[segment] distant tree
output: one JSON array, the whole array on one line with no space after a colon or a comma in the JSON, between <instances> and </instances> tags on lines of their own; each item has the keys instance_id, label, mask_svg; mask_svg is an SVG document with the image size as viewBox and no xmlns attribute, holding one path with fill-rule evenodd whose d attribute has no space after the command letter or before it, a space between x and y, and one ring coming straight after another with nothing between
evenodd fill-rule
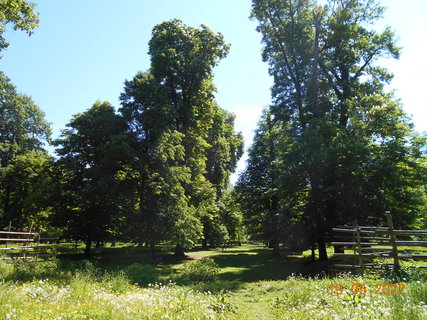
<instances>
[{"instance_id":1,"label":"distant tree","mask_svg":"<svg viewBox=\"0 0 427 320\"><path fill-rule=\"evenodd\" d=\"M209 242L211 246L218 245L233 237L235 233L229 234L228 230L233 229L238 229L239 225L232 227L230 222L235 221L238 225L239 221L231 219L227 214L232 212L232 204L227 190L231 173L235 171L237 163L243 152L243 135L234 133L234 116L221 108L216 107L214 111L213 123L208 133L207 141L210 146L207 153L206 170L205 176L215 189L216 193L216 205L202 216L203 230L202 246L207 250Z\"/></svg>"},{"instance_id":2,"label":"distant tree","mask_svg":"<svg viewBox=\"0 0 427 320\"><path fill-rule=\"evenodd\" d=\"M207 141L210 146L207 153L206 170L205 176L213 185L216 189L216 193L219 200L222 196L222 193L227 189L229 182L230 175L235 171L238 161L243 153L243 137L241 133L235 133L234 128L234 124L235 116L223 109L217 107L214 109L213 124L208 132Z\"/></svg>"},{"instance_id":3,"label":"distant tree","mask_svg":"<svg viewBox=\"0 0 427 320\"><path fill-rule=\"evenodd\" d=\"M283 222L292 219L307 231L318 246L320 259L327 259L326 250L327 235L335 224L348 223L354 220L378 222L385 209L394 208L397 222L408 225L413 222L425 206L425 197L420 189L425 183L425 160L421 150L425 144L423 138L414 135L409 121L391 94L385 93L384 86L393 77L390 73L376 64L378 58L386 56L397 58L400 53L394 42L394 36L390 29L380 32L369 28L381 15L384 9L372 0L355 1L351 0L334 0L321 4L315 1L301 0L253 0L252 17L259 21L258 31L262 33L264 46L262 59L270 64L270 74L275 78L272 93L273 102L270 108L273 124L281 134L282 145L278 147L274 161L277 165L277 184L280 201L280 214L284 217ZM301 204L294 207L289 197L296 194Z\"/></svg>"},{"instance_id":4,"label":"distant tree","mask_svg":"<svg viewBox=\"0 0 427 320\"><path fill-rule=\"evenodd\" d=\"M255 239L260 240L265 240L274 250L275 255L279 255L279 230L280 226L279 209L279 200L277 180L278 173L276 159L278 136L277 128L272 128L271 115L268 110L264 110L259 126L255 133L253 143L249 151L249 156L246 169L240 176L235 189L245 218L245 222L248 226L250 232Z\"/></svg>"},{"instance_id":5,"label":"distant tree","mask_svg":"<svg viewBox=\"0 0 427 320\"><path fill-rule=\"evenodd\" d=\"M108 102L96 102L92 107L83 113L75 115L62 133L60 138L54 141L56 151L60 158L57 162L56 180L59 185L57 209L54 223L65 228L67 235L80 240L84 240L86 244L85 254L89 256L92 241L96 240L100 241L109 238L109 231L114 229L114 223L124 213L119 210L122 206L121 199L123 185L126 185L129 179L126 167L131 160L131 154L125 132L126 124Z\"/></svg>"},{"instance_id":6,"label":"distant tree","mask_svg":"<svg viewBox=\"0 0 427 320\"><path fill-rule=\"evenodd\" d=\"M38 14L35 10L35 4L31 2L24 0L2 0L0 3L0 51L1 51L7 48L9 44L6 40L3 35L6 30L7 25L9 24L13 25L13 30L20 30L24 31L29 35L31 35L33 30L38 26L39 19Z\"/></svg>"}]
</instances>

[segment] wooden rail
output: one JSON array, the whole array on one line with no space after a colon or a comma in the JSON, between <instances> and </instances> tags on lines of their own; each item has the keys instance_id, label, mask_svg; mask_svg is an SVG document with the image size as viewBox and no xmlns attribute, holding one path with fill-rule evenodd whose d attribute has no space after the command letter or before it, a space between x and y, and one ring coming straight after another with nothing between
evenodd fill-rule
<instances>
[{"instance_id":1,"label":"wooden rail","mask_svg":"<svg viewBox=\"0 0 427 320\"><path fill-rule=\"evenodd\" d=\"M334 265L334 268L354 269L381 269L393 267L395 271L400 269L399 260L414 259L427 261L427 241L413 240L397 240L398 237L403 236L427 237L427 230L395 230L390 212L386 212L386 215L388 227L382 227L360 226L356 223L352 226L341 226L332 229L334 233L334 238L340 240L331 242L335 249L345 249L354 251L352 253L338 252L334 254L334 259L344 259L348 258L354 261L352 264L339 263ZM420 246L426 248L426 254L399 254L398 246ZM392 259L394 263L378 263L379 259Z\"/></svg>"},{"instance_id":2,"label":"wooden rail","mask_svg":"<svg viewBox=\"0 0 427 320\"><path fill-rule=\"evenodd\" d=\"M0 260L23 260L42 261L38 258L46 255L51 256L53 254L44 252L52 245L40 244L41 237L40 236L40 232L32 232L34 223L32 220L28 231L11 231L11 223L10 223L7 231L0 231ZM9 244L13 244L10 247Z\"/></svg>"}]
</instances>

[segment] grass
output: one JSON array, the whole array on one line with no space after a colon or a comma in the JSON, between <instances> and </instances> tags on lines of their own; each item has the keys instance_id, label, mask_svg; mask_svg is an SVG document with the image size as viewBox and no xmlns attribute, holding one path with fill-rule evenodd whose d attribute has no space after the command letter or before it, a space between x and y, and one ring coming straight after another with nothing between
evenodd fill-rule
<instances>
[{"instance_id":1,"label":"grass","mask_svg":"<svg viewBox=\"0 0 427 320\"><path fill-rule=\"evenodd\" d=\"M20 265L13 266L0 264L0 319L151 319L359 319L427 319L427 286L425 274L417 277L413 274L406 274L404 294L375 294L377 284L402 283L403 279L382 278L378 275L352 276L317 275L323 266L321 263L310 263L304 255L281 258L272 258L270 250L258 245L247 245L224 250L190 251L188 260L170 263L150 261L149 254L145 248L124 246L117 248L98 249L92 261L72 261L68 252L68 259L57 265L51 263L49 268ZM369 291L363 295L351 293L352 284L364 284ZM342 294L331 294L330 287L336 288L339 283L343 289Z\"/></svg>"}]
</instances>

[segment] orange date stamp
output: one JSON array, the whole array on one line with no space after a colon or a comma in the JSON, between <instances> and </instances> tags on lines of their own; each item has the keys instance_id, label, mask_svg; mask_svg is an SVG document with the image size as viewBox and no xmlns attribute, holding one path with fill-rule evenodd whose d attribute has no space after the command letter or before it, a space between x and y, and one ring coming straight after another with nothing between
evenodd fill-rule
<instances>
[{"instance_id":1,"label":"orange date stamp","mask_svg":"<svg viewBox=\"0 0 427 320\"><path fill-rule=\"evenodd\" d=\"M339 284L330 284L329 287L330 291L329 291L331 295L341 295L347 288L352 294L357 295L357 294L364 295L369 292L373 292L374 294L383 295L404 295L405 285L404 283L396 284L375 284L373 288L369 288L366 284L360 283L355 283L350 286L352 287L345 288L344 285L337 283Z\"/></svg>"}]
</instances>

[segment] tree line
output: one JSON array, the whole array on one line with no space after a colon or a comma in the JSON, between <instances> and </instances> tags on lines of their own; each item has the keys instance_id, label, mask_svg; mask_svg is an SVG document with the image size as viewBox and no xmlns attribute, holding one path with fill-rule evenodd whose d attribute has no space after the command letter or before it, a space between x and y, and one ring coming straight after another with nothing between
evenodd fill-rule
<instances>
[{"instance_id":1,"label":"tree line","mask_svg":"<svg viewBox=\"0 0 427 320\"><path fill-rule=\"evenodd\" d=\"M86 243L85 253L89 254L93 241L128 241L148 245L154 254L157 246L167 243L174 245L176 256L199 241L204 248L230 240L241 241L246 235L269 244L278 255L281 247L318 250L320 259L327 259L326 246L331 239L331 227L356 221L360 224L382 224L384 210L392 210L396 226L420 228L426 226L426 187L427 176L425 136L417 134L398 100L384 87L392 80L392 74L377 63L381 57L398 58L400 49L395 45L395 36L389 28L378 32L373 26L385 10L374 0L330 0L325 2L305 0L253 0L251 18L258 21L257 31L261 33L263 46L262 56L274 80L271 103L264 111L256 130L246 167L233 190L229 190L229 178L243 152L243 137L234 130L234 115L218 106L214 98L213 69L227 55L229 48L222 35L203 25L198 28L190 27L175 19L154 26L149 44L150 68L125 82L118 110L107 102L96 102L84 112L74 115L58 139L51 140L50 128L41 111L28 96L18 93L9 79L0 72L0 225L23 226L31 218L50 233ZM11 23L17 28L30 33L39 20L33 5L23 0L9 0L0 4L0 25ZM56 148L56 157L50 156L44 147L49 142ZM0 27L1 50L8 45Z\"/></svg>"},{"instance_id":2,"label":"tree line","mask_svg":"<svg viewBox=\"0 0 427 320\"><path fill-rule=\"evenodd\" d=\"M14 226L22 226L32 219L49 231L69 239L84 241L86 245L85 253L89 254L93 241L128 241L149 245L153 253L160 243L174 244L176 255L183 255L184 250L200 239L205 247L229 240L238 241L242 235L242 216L230 209L229 178L243 152L243 137L234 131L234 115L219 107L214 98L215 89L212 70L227 54L229 49L221 34L214 33L206 26L195 28L186 26L179 20L172 20L154 26L149 44L150 68L145 72L138 72L132 80L126 81L120 98L121 106L118 111L108 102L96 102L87 110L73 116L58 139L50 141L50 128L42 112L29 97L18 93L8 78L0 72L2 101L1 110L1 161L0 221L4 227L11 221ZM55 147L56 157L50 156L44 148L44 142L49 142Z\"/></svg>"}]
</instances>

